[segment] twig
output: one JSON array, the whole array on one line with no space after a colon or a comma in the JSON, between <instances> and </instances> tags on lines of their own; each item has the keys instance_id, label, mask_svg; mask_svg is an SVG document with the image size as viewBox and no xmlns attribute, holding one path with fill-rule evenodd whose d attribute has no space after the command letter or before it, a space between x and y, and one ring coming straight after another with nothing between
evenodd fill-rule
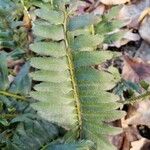
<instances>
[{"instance_id":1,"label":"twig","mask_svg":"<svg viewBox=\"0 0 150 150\"><path fill-rule=\"evenodd\" d=\"M137 102L145 100L148 100L145 98L150 97L150 91L149 91L145 93L135 97L130 98L120 103L127 104L135 104L133 103Z\"/></svg>"}]
</instances>

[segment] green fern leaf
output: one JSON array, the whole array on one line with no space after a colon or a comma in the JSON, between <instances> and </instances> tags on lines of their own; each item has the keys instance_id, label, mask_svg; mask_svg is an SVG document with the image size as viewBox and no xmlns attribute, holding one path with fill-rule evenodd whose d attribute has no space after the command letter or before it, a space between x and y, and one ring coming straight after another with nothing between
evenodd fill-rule
<instances>
[{"instance_id":1,"label":"green fern leaf","mask_svg":"<svg viewBox=\"0 0 150 150\"><path fill-rule=\"evenodd\" d=\"M8 77L8 73L7 64L5 60L6 60L6 54L2 53L0 56L1 63L0 64L0 89L5 90L8 88L9 84Z\"/></svg>"},{"instance_id":2,"label":"green fern leaf","mask_svg":"<svg viewBox=\"0 0 150 150\"><path fill-rule=\"evenodd\" d=\"M31 59L31 64L36 70L30 74L34 81L40 81L41 83L35 85L34 89L36 89L29 94L39 102L32 104L32 105L42 117L63 127L69 131L64 138L68 141L72 139L87 139L95 142L98 150L111 150L115 148L106 140L106 135L111 134L116 134L121 132L119 128L111 127L103 122L113 121L122 117L126 114L125 113L117 110L121 105L117 103L118 97L112 93L106 92L115 86L118 80L115 78L113 73L110 73L103 70L100 71L95 69L94 65L102 63L107 60L111 59L113 57L113 53L102 51L87 51L88 49L92 50L96 50L99 44L101 44L101 39L99 35L94 35L89 32L76 35L71 30L77 30L82 28L86 28L90 25L89 21L81 22L83 16L79 17L69 16L67 9L59 9L54 7L53 10L49 10L39 9L37 15L39 17L33 27L34 34L38 37L42 37L41 41L35 41L30 47L33 52L36 52L37 56ZM42 21L47 21L48 25L39 25L38 20ZM64 15L54 21L54 16L59 14L59 13ZM80 23L76 24L75 25L75 20ZM65 19L61 22L61 18ZM60 13L61 10L64 13ZM48 15L52 15L49 18Z\"/></svg>"},{"instance_id":3,"label":"green fern leaf","mask_svg":"<svg viewBox=\"0 0 150 150\"><path fill-rule=\"evenodd\" d=\"M64 39L64 35L62 26L60 25L56 26L52 25L53 26L45 25L40 25L36 24L34 28L34 34L40 37L45 38L46 38L54 40L59 41L63 39Z\"/></svg>"},{"instance_id":4,"label":"green fern leaf","mask_svg":"<svg viewBox=\"0 0 150 150\"><path fill-rule=\"evenodd\" d=\"M68 27L69 30L71 31L81 28L85 28L83 27L89 26L96 23L97 21L98 23L99 17L97 17L93 14L86 14L84 15L76 16L72 18L69 22Z\"/></svg>"},{"instance_id":5,"label":"green fern leaf","mask_svg":"<svg viewBox=\"0 0 150 150\"><path fill-rule=\"evenodd\" d=\"M29 91L31 88L31 80L29 77L29 70L30 66L28 62L24 65L22 67L20 71L14 79L11 85L8 81L8 69L6 59L6 54L2 52L0 55L0 78L2 86L0 86L0 132L0 149L4 149L27 150L33 149L34 150L40 149L41 146L58 137L59 133L58 127L47 121L42 119L37 115L35 110L32 109L29 105L29 99L24 96L28 96ZM8 137L7 131L8 133L12 135ZM13 126L13 130L10 130L12 126Z\"/></svg>"},{"instance_id":6,"label":"green fern leaf","mask_svg":"<svg viewBox=\"0 0 150 150\"><path fill-rule=\"evenodd\" d=\"M49 10L40 9L39 10L35 10L37 11L35 12L37 16L53 24L62 24L64 19L64 15L63 14L61 11L55 11L51 10L47 11Z\"/></svg>"},{"instance_id":7,"label":"green fern leaf","mask_svg":"<svg viewBox=\"0 0 150 150\"><path fill-rule=\"evenodd\" d=\"M49 57L50 58L37 57L39 58L32 58L31 61L32 66L38 69L43 69L44 67L44 70L55 71L64 71L68 69L67 62L67 61L66 57L61 58L57 59Z\"/></svg>"},{"instance_id":8,"label":"green fern leaf","mask_svg":"<svg viewBox=\"0 0 150 150\"><path fill-rule=\"evenodd\" d=\"M80 35L74 39L74 44L73 42L72 48L75 50L80 50L88 48L94 48L100 44L101 40L99 36L97 35Z\"/></svg>"},{"instance_id":9,"label":"green fern leaf","mask_svg":"<svg viewBox=\"0 0 150 150\"><path fill-rule=\"evenodd\" d=\"M102 20L97 24L95 26L95 33L99 35L102 39L102 42L105 43L111 44L116 41L122 38L123 38L123 37L125 33L120 31L121 32L113 32L116 31L118 29L119 29L125 26L124 22L120 20L117 20L115 17L117 16L119 9L120 11L120 6L114 6L116 7L112 7L108 13L103 16L102 15Z\"/></svg>"},{"instance_id":10,"label":"green fern leaf","mask_svg":"<svg viewBox=\"0 0 150 150\"><path fill-rule=\"evenodd\" d=\"M71 143L61 144L51 144L47 145L44 149L43 147L43 150L86 150L93 149L94 145L94 143L90 141L80 141L78 142Z\"/></svg>"},{"instance_id":11,"label":"green fern leaf","mask_svg":"<svg viewBox=\"0 0 150 150\"><path fill-rule=\"evenodd\" d=\"M92 51L90 52L86 51L83 51L79 52L75 52L74 55L74 59L75 67L88 66L99 64L105 62L107 60L111 59L113 57L113 53L106 51Z\"/></svg>"},{"instance_id":12,"label":"green fern leaf","mask_svg":"<svg viewBox=\"0 0 150 150\"><path fill-rule=\"evenodd\" d=\"M41 55L51 56L58 57L64 56L66 55L65 52L65 46L64 42L57 43L55 42L38 42L33 44L32 45L31 43L30 48L32 51Z\"/></svg>"}]
</instances>

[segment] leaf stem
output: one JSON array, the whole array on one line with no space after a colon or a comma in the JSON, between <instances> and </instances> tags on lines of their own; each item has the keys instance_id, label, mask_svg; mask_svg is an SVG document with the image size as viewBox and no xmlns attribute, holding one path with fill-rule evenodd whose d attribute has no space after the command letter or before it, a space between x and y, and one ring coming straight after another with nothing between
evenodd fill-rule
<instances>
[{"instance_id":1,"label":"leaf stem","mask_svg":"<svg viewBox=\"0 0 150 150\"><path fill-rule=\"evenodd\" d=\"M53 6L53 0L50 0L51 5Z\"/></svg>"},{"instance_id":2,"label":"leaf stem","mask_svg":"<svg viewBox=\"0 0 150 150\"><path fill-rule=\"evenodd\" d=\"M146 99L144 98L150 97L150 91L149 91L145 93L135 97L132 97L128 99L127 100L122 102L124 104L134 104L136 102L142 101Z\"/></svg>"},{"instance_id":3,"label":"leaf stem","mask_svg":"<svg viewBox=\"0 0 150 150\"><path fill-rule=\"evenodd\" d=\"M79 125L79 132L77 136L80 137L81 137L82 122L81 113L81 109L79 96L78 92L79 93L78 91L77 82L75 75L75 71L74 67L75 69L73 62L73 58L71 50L69 46L68 40L67 27L67 22L68 14L66 12L62 12L64 13L64 21L63 25L65 37L65 42L66 52L68 63L69 69L71 80L73 90L75 101L76 108L77 112L77 116Z\"/></svg>"},{"instance_id":4,"label":"leaf stem","mask_svg":"<svg viewBox=\"0 0 150 150\"><path fill-rule=\"evenodd\" d=\"M2 114L1 113L0 118L10 119L13 118L17 116L17 114Z\"/></svg>"},{"instance_id":5,"label":"leaf stem","mask_svg":"<svg viewBox=\"0 0 150 150\"><path fill-rule=\"evenodd\" d=\"M0 95L1 95L12 97L16 99L25 100L26 100L26 97L22 96L12 93L5 91L0 91Z\"/></svg>"},{"instance_id":6,"label":"leaf stem","mask_svg":"<svg viewBox=\"0 0 150 150\"><path fill-rule=\"evenodd\" d=\"M94 35L95 35L95 32L94 25L91 25L90 29L91 27L91 34Z\"/></svg>"}]
</instances>

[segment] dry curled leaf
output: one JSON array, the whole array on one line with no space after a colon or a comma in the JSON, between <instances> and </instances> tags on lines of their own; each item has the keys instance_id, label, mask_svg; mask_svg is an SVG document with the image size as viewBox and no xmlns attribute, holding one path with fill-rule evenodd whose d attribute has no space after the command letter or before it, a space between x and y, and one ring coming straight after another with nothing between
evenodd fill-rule
<instances>
[{"instance_id":1,"label":"dry curled leaf","mask_svg":"<svg viewBox=\"0 0 150 150\"><path fill-rule=\"evenodd\" d=\"M99 6L95 8L93 12L94 12L95 15L103 15L105 11L105 5L101 4Z\"/></svg>"},{"instance_id":2,"label":"dry curled leaf","mask_svg":"<svg viewBox=\"0 0 150 150\"><path fill-rule=\"evenodd\" d=\"M135 103L134 105L128 107L130 108L128 112L129 114L129 116L123 120L122 118L122 122L125 134L125 138L124 140L126 141L125 144L121 150L150 150L146 148L147 146L147 142L140 140L143 139L144 139L141 135L139 131L140 128L138 127L149 126L150 126L150 113L149 109L150 105L150 101L148 99L147 101L143 101ZM148 140L146 139L146 141L150 141ZM128 148L125 147L129 146L128 147ZM143 133L145 133L144 131ZM146 149L143 149L144 148Z\"/></svg>"},{"instance_id":3,"label":"dry curled leaf","mask_svg":"<svg viewBox=\"0 0 150 150\"><path fill-rule=\"evenodd\" d=\"M136 104L135 106L137 110L136 111L131 117L125 120L126 124L131 125L143 125L150 126L150 108L149 110L150 106L150 100L144 100L146 101L142 101L137 103Z\"/></svg>"},{"instance_id":4,"label":"dry curled leaf","mask_svg":"<svg viewBox=\"0 0 150 150\"><path fill-rule=\"evenodd\" d=\"M141 14L139 18L139 22L143 21L144 18L148 15L150 15L150 8L146 8Z\"/></svg>"},{"instance_id":5,"label":"dry curled leaf","mask_svg":"<svg viewBox=\"0 0 150 150\"><path fill-rule=\"evenodd\" d=\"M30 14L26 11L24 11L23 24L25 28L30 29L32 27L31 23L31 19Z\"/></svg>"},{"instance_id":6,"label":"dry curled leaf","mask_svg":"<svg viewBox=\"0 0 150 150\"><path fill-rule=\"evenodd\" d=\"M121 133L121 134L113 136L109 136L109 139L112 144L116 146L115 147L118 149L121 149L123 143L124 137L124 133Z\"/></svg>"},{"instance_id":7,"label":"dry curled leaf","mask_svg":"<svg viewBox=\"0 0 150 150\"><path fill-rule=\"evenodd\" d=\"M104 48L104 49L108 49L108 47L115 47L120 48L122 46L127 44L128 42L133 41L139 41L141 39L139 35L139 34L131 32L133 31L131 30L124 30L126 29L121 30L117 29L118 34L122 32L124 35L121 36L123 37L121 37L117 40L113 42L110 44L103 44Z\"/></svg>"},{"instance_id":8,"label":"dry curled leaf","mask_svg":"<svg viewBox=\"0 0 150 150\"><path fill-rule=\"evenodd\" d=\"M146 16L142 22L140 26L139 31L140 34L143 39L150 44L150 16Z\"/></svg>"},{"instance_id":9,"label":"dry curled leaf","mask_svg":"<svg viewBox=\"0 0 150 150\"><path fill-rule=\"evenodd\" d=\"M24 63L24 60L22 59L17 60L9 59L7 63L8 67L12 68L13 67L17 65L20 65Z\"/></svg>"},{"instance_id":10,"label":"dry curled leaf","mask_svg":"<svg viewBox=\"0 0 150 150\"><path fill-rule=\"evenodd\" d=\"M15 77L13 75L9 75L8 77L9 83L12 83L13 82Z\"/></svg>"},{"instance_id":11,"label":"dry curled leaf","mask_svg":"<svg viewBox=\"0 0 150 150\"><path fill-rule=\"evenodd\" d=\"M143 41L141 44L140 48L136 51L135 57L138 57L142 59L142 60L147 62L150 63L150 46L147 42Z\"/></svg>"},{"instance_id":12,"label":"dry curled leaf","mask_svg":"<svg viewBox=\"0 0 150 150\"><path fill-rule=\"evenodd\" d=\"M112 5L123 4L131 1L129 0L100 0L103 4L108 5Z\"/></svg>"},{"instance_id":13,"label":"dry curled leaf","mask_svg":"<svg viewBox=\"0 0 150 150\"><path fill-rule=\"evenodd\" d=\"M139 23L139 19L142 13L146 8L150 7L150 1L148 0L140 0L142 1L137 1L137 3L129 5L124 5L120 11L119 14L119 19L124 21L124 22L128 24L129 27L138 28L140 21Z\"/></svg>"},{"instance_id":14,"label":"dry curled leaf","mask_svg":"<svg viewBox=\"0 0 150 150\"><path fill-rule=\"evenodd\" d=\"M126 32L122 38L123 39L121 39L117 41L115 41L113 46L116 46L118 48L126 44L131 41L139 41L140 39L140 38L139 34L135 33L134 33L130 30L128 31L126 31Z\"/></svg>"},{"instance_id":15,"label":"dry curled leaf","mask_svg":"<svg viewBox=\"0 0 150 150\"><path fill-rule=\"evenodd\" d=\"M149 150L150 148L150 140L144 139L146 138L141 138L140 140L132 142L131 144L132 148L129 150Z\"/></svg>"},{"instance_id":16,"label":"dry curled leaf","mask_svg":"<svg viewBox=\"0 0 150 150\"><path fill-rule=\"evenodd\" d=\"M137 58L129 58L128 56L124 56L124 63L122 72L122 76L125 80L129 80L133 82L138 82L142 80L146 79L150 77L150 64L147 63L142 60L143 59Z\"/></svg>"}]
</instances>

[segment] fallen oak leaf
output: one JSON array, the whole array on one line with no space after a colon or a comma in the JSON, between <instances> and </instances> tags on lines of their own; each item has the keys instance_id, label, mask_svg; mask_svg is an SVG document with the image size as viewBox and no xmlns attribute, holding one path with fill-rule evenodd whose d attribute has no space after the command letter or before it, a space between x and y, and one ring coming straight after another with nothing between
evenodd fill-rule
<instances>
[{"instance_id":1,"label":"fallen oak leaf","mask_svg":"<svg viewBox=\"0 0 150 150\"><path fill-rule=\"evenodd\" d=\"M141 44L141 45L137 51L136 52L135 57L138 57L142 59L142 60L147 62L150 63L150 46L147 42L143 41Z\"/></svg>"},{"instance_id":2,"label":"fallen oak leaf","mask_svg":"<svg viewBox=\"0 0 150 150\"><path fill-rule=\"evenodd\" d=\"M7 62L8 67L11 68L17 65L20 65L24 63L24 60L22 59L17 60L9 59Z\"/></svg>"},{"instance_id":3,"label":"fallen oak leaf","mask_svg":"<svg viewBox=\"0 0 150 150\"><path fill-rule=\"evenodd\" d=\"M108 46L112 47L110 46L114 47L114 46L118 48L119 48L124 45L131 41L139 41L140 39L140 38L139 34L131 32L133 31L131 30L119 30L119 32L115 34L118 36L118 40L115 41L110 44L108 44ZM111 36L107 37L110 38L110 37Z\"/></svg>"},{"instance_id":4,"label":"fallen oak leaf","mask_svg":"<svg viewBox=\"0 0 150 150\"><path fill-rule=\"evenodd\" d=\"M124 63L122 71L122 76L125 80L129 80L133 82L137 82L136 83L140 81L148 78L149 76L150 78L150 64L147 63L142 60L143 59L137 58L131 58L128 56L124 56Z\"/></svg>"},{"instance_id":5,"label":"fallen oak leaf","mask_svg":"<svg viewBox=\"0 0 150 150\"><path fill-rule=\"evenodd\" d=\"M143 20L141 24L140 25L139 32L142 38L143 39L148 43L150 44L150 29L149 31L150 23L150 16L147 15ZM150 10L149 8L149 12L150 14Z\"/></svg>"},{"instance_id":6,"label":"fallen oak leaf","mask_svg":"<svg viewBox=\"0 0 150 150\"><path fill-rule=\"evenodd\" d=\"M146 8L141 14L138 20L140 22L142 22L144 18L148 15L150 15L150 8Z\"/></svg>"},{"instance_id":7,"label":"fallen oak leaf","mask_svg":"<svg viewBox=\"0 0 150 150\"><path fill-rule=\"evenodd\" d=\"M146 11L143 11L147 8L150 7L150 5L149 1L145 0L141 0L143 1L138 1L134 4L128 5L124 5L120 11L119 13L119 17L118 18L126 23L130 27L138 29L140 23L140 19L141 21L145 15Z\"/></svg>"},{"instance_id":8,"label":"fallen oak leaf","mask_svg":"<svg viewBox=\"0 0 150 150\"><path fill-rule=\"evenodd\" d=\"M128 2L130 2L130 0L100 0L103 4L107 5L111 5L124 4Z\"/></svg>"},{"instance_id":9,"label":"fallen oak leaf","mask_svg":"<svg viewBox=\"0 0 150 150\"><path fill-rule=\"evenodd\" d=\"M94 14L97 15L103 15L105 11L106 8L105 5L101 4L100 5L96 7L93 11Z\"/></svg>"},{"instance_id":10,"label":"fallen oak leaf","mask_svg":"<svg viewBox=\"0 0 150 150\"><path fill-rule=\"evenodd\" d=\"M32 27L31 22L31 18L29 13L25 11L24 11L23 24L24 27L28 29L30 29Z\"/></svg>"},{"instance_id":11,"label":"fallen oak leaf","mask_svg":"<svg viewBox=\"0 0 150 150\"><path fill-rule=\"evenodd\" d=\"M132 148L129 150L149 150L150 144L150 140L144 139L146 138L141 138L140 140L132 142L131 143Z\"/></svg>"},{"instance_id":12,"label":"fallen oak leaf","mask_svg":"<svg viewBox=\"0 0 150 150\"><path fill-rule=\"evenodd\" d=\"M138 102L134 104L135 109L136 109L132 115L133 116L131 116L123 122L125 123L123 124L135 126L140 125L145 125L149 127L150 127L150 109L149 111L150 105L150 100L148 99L147 99L144 101Z\"/></svg>"},{"instance_id":13,"label":"fallen oak leaf","mask_svg":"<svg viewBox=\"0 0 150 150\"><path fill-rule=\"evenodd\" d=\"M118 150L122 148L122 145L124 141L124 133L122 133L118 135L112 135L114 136L109 135L109 137L108 137L110 142L114 145L115 145L115 146Z\"/></svg>"},{"instance_id":14,"label":"fallen oak leaf","mask_svg":"<svg viewBox=\"0 0 150 150\"><path fill-rule=\"evenodd\" d=\"M147 126L148 128L150 125L150 110L149 112L150 102L148 98L147 100L135 103L133 105L129 105L129 110L127 118L123 119L122 120L122 125L126 134L125 139L128 141L129 145L133 147L129 150L150 150L145 148L145 142L139 141L141 138L144 139L146 139L142 137L145 137L149 135L149 132L145 129L141 127L143 127ZM122 150L127 150L125 144L125 149ZM149 139L148 141L150 141ZM131 142L131 145L130 144ZM150 146L150 143L149 144Z\"/></svg>"}]
</instances>

